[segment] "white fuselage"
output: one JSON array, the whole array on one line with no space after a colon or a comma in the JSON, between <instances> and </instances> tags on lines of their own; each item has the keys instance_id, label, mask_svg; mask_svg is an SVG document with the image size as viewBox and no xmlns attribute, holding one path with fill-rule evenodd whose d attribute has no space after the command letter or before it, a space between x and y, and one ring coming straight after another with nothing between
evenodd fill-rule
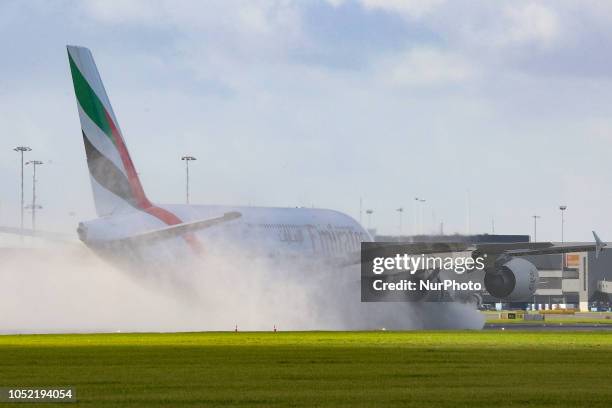
<instances>
[{"instance_id":1,"label":"white fuselage","mask_svg":"<svg viewBox=\"0 0 612 408\"><path fill-rule=\"evenodd\" d=\"M333 210L300 208L239 207L204 205L164 205L160 207L176 215L185 223L220 217L229 212L239 212L241 217L193 233L206 252L210 250L226 252L240 251L240 255L274 257L301 257L315 261L338 258L349 253L356 253L360 248L360 243L372 239L358 222L349 216ZM194 250L183 237L170 238L149 246L113 245L114 242L149 231L167 227L161 220L143 211L134 210L83 222L79 226L79 236L85 244L105 256L127 257L140 263L153 264L161 262L166 263L193 255Z\"/></svg>"}]
</instances>

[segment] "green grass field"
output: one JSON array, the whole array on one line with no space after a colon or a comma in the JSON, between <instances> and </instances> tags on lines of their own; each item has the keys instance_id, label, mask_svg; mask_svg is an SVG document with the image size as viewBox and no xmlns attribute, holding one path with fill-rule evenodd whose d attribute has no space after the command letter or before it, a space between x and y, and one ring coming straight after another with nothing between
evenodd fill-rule
<instances>
[{"instance_id":1,"label":"green grass field","mask_svg":"<svg viewBox=\"0 0 612 408\"><path fill-rule=\"evenodd\" d=\"M279 406L307 407L324 406L359 407L460 407L575 406L612 407L612 334L593 332L339 332L132 334L0 336L0 387L75 386L79 405L111 407L256 406L262 407ZM48 403L41 406L50 407L57 405Z\"/></svg>"}]
</instances>

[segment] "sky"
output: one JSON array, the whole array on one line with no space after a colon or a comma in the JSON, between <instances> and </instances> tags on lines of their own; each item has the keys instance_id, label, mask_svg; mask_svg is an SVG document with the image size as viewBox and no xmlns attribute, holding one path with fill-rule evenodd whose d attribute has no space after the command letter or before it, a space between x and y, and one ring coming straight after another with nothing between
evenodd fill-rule
<instances>
[{"instance_id":1,"label":"sky","mask_svg":"<svg viewBox=\"0 0 612 408\"><path fill-rule=\"evenodd\" d=\"M368 225L365 209L373 210L371 225L383 233L399 232L399 207L403 207L402 233L439 231L441 222L445 233L492 233L513 234L533 234L533 215L538 215L538 240L560 240L560 204L566 205L565 240L590 240L593 228L605 239L612 240L612 8L606 1L311 0L189 1L0 1L0 70L0 225L19 225L19 155L11 149L20 144L33 148L25 157L46 162L38 171L37 196L44 208L38 214L38 228L73 232L79 220L96 218L65 49L67 43L91 48L128 146L150 200L159 203L184 202L184 163L179 158L187 153L199 159L191 166L192 203L333 208L358 218L361 198L363 224ZM31 201L31 167L25 167L25 201ZM418 208L414 197L426 199Z\"/></svg>"}]
</instances>

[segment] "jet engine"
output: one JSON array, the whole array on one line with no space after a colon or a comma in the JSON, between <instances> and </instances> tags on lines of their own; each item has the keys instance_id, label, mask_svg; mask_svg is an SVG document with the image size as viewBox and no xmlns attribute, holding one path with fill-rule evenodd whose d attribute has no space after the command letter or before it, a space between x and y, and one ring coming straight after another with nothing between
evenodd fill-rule
<instances>
[{"instance_id":1,"label":"jet engine","mask_svg":"<svg viewBox=\"0 0 612 408\"><path fill-rule=\"evenodd\" d=\"M487 271L484 278L484 283L485 287L490 294L497 298L509 301L519 301L528 299L535 293L539 275L537 268L530 262L522 258L509 258L497 262L494 268Z\"/></svg>"}]
</instances>

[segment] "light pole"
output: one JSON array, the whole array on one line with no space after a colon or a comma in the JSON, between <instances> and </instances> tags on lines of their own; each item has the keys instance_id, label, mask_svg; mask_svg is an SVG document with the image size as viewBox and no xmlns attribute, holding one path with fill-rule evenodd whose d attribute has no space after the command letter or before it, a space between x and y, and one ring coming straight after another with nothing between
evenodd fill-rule
<instances>
[{"instance_id":1,"label":"light pole","mask_svg":"<svg viewBox=\"0 0 612 408\"><path fill-rule=\"evenodd\" d=\"M561 212L561 242L563 245L564 241L564 213L568 206L564 205L560 205L559 208ZM561 270L564 271L565 267L565 254L562 254Z\"/></svg>"},{"instance_id":2,"label":"light pole","mask_svg":"<svg viewBox=\"0 0 612 408\"><path fill-rule=\"evenodd\" d=\"M24 204L24 153L33 150L29 147L25 146L19 146L13 149L15 151L20 152L21 156L21 193L20 191L21 199L21 205L20 210L21 218L20 229L21 235L23 238Z\"/></svg>"},{"instance_id":3,"label":"light pole","mask_svg":"<svg viewBox=\"0 0 612 408\"><path fill-rule=\"evenodd\" d=\"M401 208L397 208L396 210L399 214L399 234L398 241L401 237L402 233L402 219L403 207L399 207Z\"/></svg>"},{"instance_id":4,"label":"light pole","mask_svg":"<svg viewBox=\"0 0 612 408\"><path fill-rule=\"evenodd\" d=\"M184 156L180 158L182 159L181 160L185 161L186 165L186 202L188 205L190 201L189 186L189 162L197 160L195 157L191 156Z\"/></svg>"},{"instance_id":5,"label":"light pole","mask_svg":"<svg viewBox=\"0 0 612 408\"><path fill-rule=\"evenodd\" d=\"M419 197L414 197L415 203L413 209L414 207L413 233L414 236L418 235L419 231L418 230L418 216L419 206L418 202L420 201Z\"/></svg>"},{"instance_id":6,"label":"light pole","mask_svg":"<svg viewBox=\"0 0 612 408\"><path fill-rule=\"evenodd\" d=\"M541 218L541 216L537 215L533 215L534 223L534 242L537 242L537 219Z\"/></svg>"},{"instance_id":7,"label":"light pole","mask_svg":"<svg viewBox=\"0 0 612 408\"><path fill-rule=\"evenodd\" d=\"M420 219L419 228L420 234L424 234L424 205L426 201L425 199L419 199L420 204L421 202L420 209L420 213L419 217Z\"/></svg>"},{"instance_id":8,"label":"light pole","mask_svg":"<svg viewBox=\"0 0 612 408\"><path fill-rule=\"evenodd\" d=\"M424 223L425 216L424 211L425 213L425 203L427 200L426 201L423 197L421 200L419 200L421 203L421 234L424 234L425 232L425 221Z\"/></svg>"},{"instance_id":9,"label":"light pole","mask_svg":"<svg viewBox=\"0 0 612 408\"><path fill-rule=\"evenodd\" d=\"M359 224L362 225L362 216L363 200L361 196L359 199Z\"/></svg>"},{"instance_id":10,"label":"light pole","mask_svg":"<svg viewBox=\"0 0 612 408\"><path fill-rule=\"evenodd\" d=\"M36 167L43 164L43 162L38 160L31 161L27 161L26 165L33 165L32 190L32 203L31 207L32 213L32 230L35 231L36 229L36 211L37 207L36 202ZM41 206L37 208L42 208Z\"/></svg>"},{"instance_id":11,"label":"light pole","mask_svg":"<svg viewBox=\"0 0 612 408\"><path fill-rule=\"evenodd\" d=\"M560 205L559 208L561 212L561 243L564 243L564 213L567 208L567 206L565 205Z\"/></svg>"},{"instance_id":12,"label":"light pole","mask_svg":"<svg viewBox=\"0 0 612 408\"><path fill-rule=\"evenodd\" d=\"M371 215L373 214L373 210L372 209L368 209L367 208L366 213L368 217L368 230L372 229L371 228Z\"/></svg>"}]
</instances>

